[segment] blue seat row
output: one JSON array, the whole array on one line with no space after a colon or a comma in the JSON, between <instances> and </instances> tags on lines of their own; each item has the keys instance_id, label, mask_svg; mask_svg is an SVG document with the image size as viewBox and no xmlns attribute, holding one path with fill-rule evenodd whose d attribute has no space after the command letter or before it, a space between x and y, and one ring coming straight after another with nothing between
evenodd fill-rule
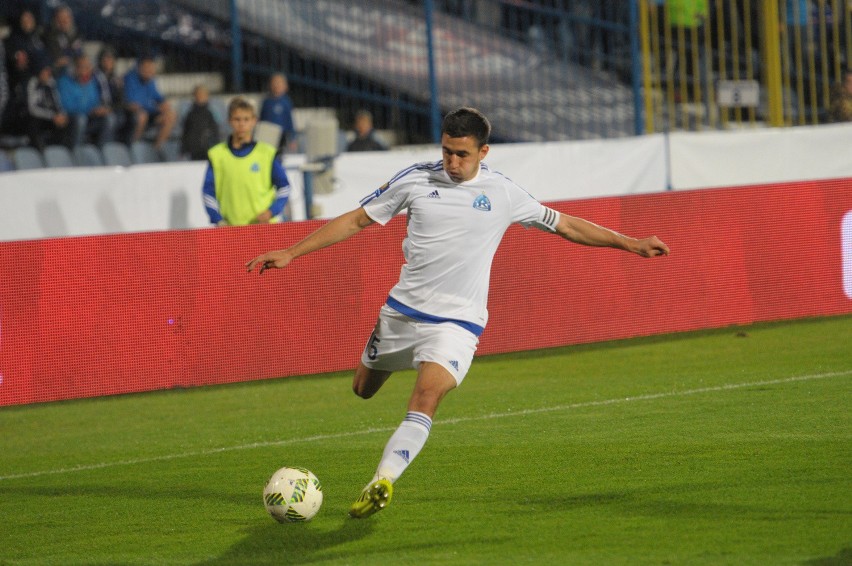
<instances>
[{"instance_id":1,"label":"blue seat row","mask_svg":"<svg viewBox=\"0 0 852 566\"><path fill-rule=\"evenodd\" d=\"M138 164L177 161L182 160L179 151L179 141L170 140L159 150L155 149L151 143L146 141L138 141L128 146L119 142L108 142L101 147L91 144L84 144L70 149L61 145L49 145L42 151L30 146L21 146L5 152L0 151L0 172L46 168L110 166L127 166Z\"/></svg>"}]
</instances>

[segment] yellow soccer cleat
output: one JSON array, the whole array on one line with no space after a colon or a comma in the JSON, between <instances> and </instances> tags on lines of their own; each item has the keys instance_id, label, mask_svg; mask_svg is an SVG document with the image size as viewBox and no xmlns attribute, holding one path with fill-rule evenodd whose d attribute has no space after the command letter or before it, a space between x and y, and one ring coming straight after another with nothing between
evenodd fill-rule
<instances>
[{"instance_id":1,"label":"yellow soccer cleat","mask_svg":"<svg viewBox=\"0 0 852 566\"><path fill-rule=\"evenodd\" d=\"M376 481L371 483L366 486L359 497L352 505L349 512L349 516L353 518L366 518L383 509L389 504L392 498L393 487L391 482L385 478L381 478Z\"/></svg>"}]
</instances>

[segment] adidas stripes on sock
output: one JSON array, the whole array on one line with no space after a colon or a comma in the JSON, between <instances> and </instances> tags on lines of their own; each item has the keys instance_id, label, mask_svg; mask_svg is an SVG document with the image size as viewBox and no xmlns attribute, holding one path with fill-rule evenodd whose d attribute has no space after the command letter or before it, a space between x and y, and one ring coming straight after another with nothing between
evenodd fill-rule
<instances>
[{"instance_id":1,"label":"adidas stripes on sock","mask_svg":"<svg viewBox=\"0 0 852 566\"><path fill-rule=\"evenodd\" d=\"M425 414L413 411L409 411L401 424L391 437L386 445L374 479L384 477L393 483L397 480L422 449L429 435L432 423L431 418Z\"/></svg>"}]
</instances>

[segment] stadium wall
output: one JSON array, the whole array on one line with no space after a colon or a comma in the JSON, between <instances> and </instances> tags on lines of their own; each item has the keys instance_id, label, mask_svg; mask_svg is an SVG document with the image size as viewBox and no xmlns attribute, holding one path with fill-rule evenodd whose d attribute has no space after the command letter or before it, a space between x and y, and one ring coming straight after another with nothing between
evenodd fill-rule
<instances>
[{"instance_id":1,"label":"stadium wall","mask_svg":"<svg viewBox=\"0 0 852 566\"><path fill-rule=\"evenodd\" d=\"M852 161L848 154L848 140L852 138L852 123L813 127L779 128L733 132L672 133L634 138L529 144L499 144L492 146L486 162L545 202L715 187L852 177ZM209 223L201 199L204 162L107 167L19 171L0 174L0 241L208 227ZM385 182L393 173L417 161L431 161L440 158L440 149L432 146L373 153L344 153L335 161L336 190L331 194L314 196L324 219L353 209L362 197ZM292 209L296 221L305 218L299 166L305 162L305 155L288 155L285 160L293 184Z\"/></svg>"},{"instance_id":2,"label":"stadium wall","mask_svg":"<svg viewBox=\"0 0 852 566\"><path fill-rule=\"evenodd\" d=\"M236 228L189 230L8 242L0 244L0 406L263 379L354 368L381 303L398 276L405 219L399 216L385 227L373 226L350 240L299 259L286 270L247 275L244 262L262 251L291 245L318 227L322 221ZM552 203L555 208L634 235L657 234L672 247L670 257L648 260L617 251L576 246L535 230L511 227L495 259L489 308L492 316L480 344L479 355L801 317L852 313L852 178L835 180L638 195Z\"/></svg>"}]
</instances>

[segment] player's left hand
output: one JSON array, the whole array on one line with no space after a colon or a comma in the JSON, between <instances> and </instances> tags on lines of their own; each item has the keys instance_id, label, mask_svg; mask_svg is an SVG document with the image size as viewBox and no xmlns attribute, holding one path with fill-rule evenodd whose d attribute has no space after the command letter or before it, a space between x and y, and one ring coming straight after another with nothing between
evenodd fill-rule
<instances>
[{"instance_id":1,"label":"player's left hand","mask_svg":"<svg viewBox=\"0 0 852 566\"><path fill-rule=\"evenodd\" d=\"M654 257L662 255L669 255L670 252L669 247L656 236L652 236L639 240L636 253L644 257Z\"/></svg>"},{"instance_id":2,"label":"player's left hand","mask_svg":"<svg viewBox=\"0 0 852 566\"><path fill-rule=\"evenodd\" d=\"M256 266L260 265L259 274L261 274L267 269L274 268L278 269L286 267L292 260L292 256L285 250L279 250L277 251L268 252L253 259L246 264L247 272L251 272Z\"/></svg>"},{"instance_id":3,"label":"player's left hand","mask_svg":"<svg viewBox=\"0 0 852 566\"><path fill-rule=\"evenodd\" d=\"M256 220L255 218L256 223L260 224L264 224L269 223L273 216L271 211L265 210L257 215Z\"/></svg>"}]
</instances>

